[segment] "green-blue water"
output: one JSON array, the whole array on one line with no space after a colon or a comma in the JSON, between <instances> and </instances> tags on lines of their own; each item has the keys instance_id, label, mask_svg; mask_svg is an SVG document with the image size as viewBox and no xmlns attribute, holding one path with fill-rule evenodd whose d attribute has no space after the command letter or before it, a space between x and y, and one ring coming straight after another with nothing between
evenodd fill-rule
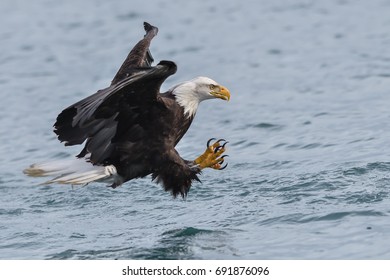
<instances>
[{"instance_id":1,"label":"green-blue water","mask_svg":"<svg viewBox=\"0 0 390 280\"><path fill-rule=\"evenodd\" d=\"M284 1L98 1L17 1L3 0L0 5L0 259L351 259L386 259L390 257L390 121L390 3L380 0ZM206 170L202 175L202 184L195 183L186 201L172 198L148 178L129 182L114 191L103 184L91 184L83 188L54 185L40 187L42 180L23 176L22 169L34 162L74 156L81 148L66 148L56 140L51 128L57 115L63 108L108 85L130 49L143 35L142 21L148 21L161 29L151 48L155 60L174 60L178 65L178 73L164 84L164 89L199 75L209 76L230 89L232 96L230 103L213 101L203 103L190 130L178 146L181 155L191 160L203 152L207 140L212 137L228 139L229 167L223 171Z\"/></svg>"}]
</instances>

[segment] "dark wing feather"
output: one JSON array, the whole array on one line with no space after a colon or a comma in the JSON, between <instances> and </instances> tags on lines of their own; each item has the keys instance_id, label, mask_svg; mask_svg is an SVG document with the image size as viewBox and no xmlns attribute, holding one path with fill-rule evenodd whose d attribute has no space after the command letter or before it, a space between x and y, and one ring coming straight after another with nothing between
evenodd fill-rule
<instances>
[{"instance_id":1,"label":"dark wing feather","mask_svg":"<svg viewBox=\"0 0 390 280\"><path fill-rule=\"evenodd\" d=\"M65 141L65 145L73 145L80 144L88 139L85 149L81 152L79 156L84 156L87 152L91 153L91 162L103 164L105 159L109 156L113 148L111 144L113 138L122 131L126 131L129 125L135 125L137 111L142 112L143 108L147 108L151 103L156 102L160 87L167 77L175 73L177 68L174 62L166 61L161 61L157 66L145 69L132 76L127 78L80 101L68 107L60 113L54 126L54 130L61 142ZM128 112L131 107L134 112L133 121L129 119ZM122 112L126 112L126 119L120 121Z\"/></svg>"},{"instance_id":2,"label":"dark wing feather","mask_svg":"<svg viewBox=\"0 0 390 280\"><path fill-rule=\"evenodd\" d=\"M123 79L132 75L140 68L149 67L151 66L153 61L154 61L149 49L150 44L152 40L158 33L158 28L153 26L146 22L144 22L144 28L146 32L144 38L137 43L131 51L123 63L113 79L111 85L115 84Z\"/></svg>"}]
</instances>

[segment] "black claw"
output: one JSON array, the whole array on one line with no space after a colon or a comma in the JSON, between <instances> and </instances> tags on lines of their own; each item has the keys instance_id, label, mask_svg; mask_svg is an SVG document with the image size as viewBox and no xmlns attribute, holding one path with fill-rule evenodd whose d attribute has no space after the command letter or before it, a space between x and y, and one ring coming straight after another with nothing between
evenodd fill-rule
<instances>
[{"instance_id":1,"label":"black claw","mask_svg":"<svg viewBox=\"0 0 390 280\"><path fill-rule=\"evenodd\" d=\"M221 170L225 169L228 165L228 163L227 163L222 167L218 169Z\"/></svg>"},{"instance_id":2,"label":"black claw","mask_svg":"<svg viewBox=\"0 0 390 280\"><path fill-rule=\"evenodd\" d=\"M219 146L214 149L214 153L217 153L221 148L222 150L222 146Z\"/></svg>"},{"instance_id":3,"label":"black claw","mask_svg":"<svg viewBox=\"0 0 390 280\"><path fill-rule=\"evenodd\" d=\"M214 149L214 153L216 153L221 149L223 149L228 142L226 142L221 146L219 146Z\"/></svg>"},{"instance_id":4,"label":"black claw","mask_svg":"<svg viewBox=\"0 0 390 280\"><path fill-rule=\"evenodd\" d=\"M214 140L216 140L216 138L212 138L208 140L207 143L207 148L211 147L210 146L210 142Z\"/></svg>"},{"instance_id":5,"label":"black claw","mask_svg":"<svg viewBox=\"0 0 390 280\"><path fill-rule=\"evenodd\" d=\"M226 140L224 139L220 139L216 142L221 142L222 141L226 142Z\"/></svg>"},{"instance_id":6,"label":"black claw","mask_svg":"<svg viewBox=\"0 0 390 280\"><path fill-rule=\"evenodd\" d=\"M219 165L220 164L224 163L224 158L226 157L230 157L228 155L224 155L218 159L220 159ZM223 165L223 167L219 168L219 170L222 170L226 168L228 164L227 162L224 167Z\"/></svg>"}]
</instances>

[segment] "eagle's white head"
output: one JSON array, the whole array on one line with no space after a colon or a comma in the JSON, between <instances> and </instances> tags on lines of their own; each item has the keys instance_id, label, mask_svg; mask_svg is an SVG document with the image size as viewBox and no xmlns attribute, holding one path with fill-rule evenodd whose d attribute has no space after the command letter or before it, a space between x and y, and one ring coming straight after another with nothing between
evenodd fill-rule
<instances>
[{"instance_id":1,"label":"eagle's white head","mask_svg":"<svg viewBox=\"0 0 390 280\"><path fill-rule=\"evenodd\" d=\"M183 107L185 115L188 117L194 116L197 110L199 103L204 100L218 98L228 101L230 100L230 94L229 90L225 87L220 85L212 79L205 77L198 77L188 81L184 82L174 87L170 90L174 96L179 105Z\"/></svg>"}]
</instances>

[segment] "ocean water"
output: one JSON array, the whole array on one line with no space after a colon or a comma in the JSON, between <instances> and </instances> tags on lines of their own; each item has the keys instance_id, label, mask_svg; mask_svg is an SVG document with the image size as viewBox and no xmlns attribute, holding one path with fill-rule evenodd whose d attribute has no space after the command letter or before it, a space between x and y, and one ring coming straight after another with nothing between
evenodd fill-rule
<instances>
[{"instance_id":1,"label":"ocean water","mask_svg":"<svg viewBox=\"0 0 390 280\"><path fill-rule=\"evenodd\" d=\"M20 1L1 0L0 8L0 259L388 259L390 255L390 28L390 2L382 0L348 0L206 1L79 1ZM201 183L195 183L186 200L174 199L148 178L132 181L115 190L106 188L104 184L90 184L84 187L54 185L42 186L43 180L26 177L21 171L33 162L73 157L82 147L63 147L51 130L56 117L63 108L108 85L130 49L143 35L142 21L148 21L160 28L151 48L155 60L174 60L178 65L178 72L163 85L164 89L199 75L209 76L230 89L232 96L230 103L215 100L202 103L192 127L177 147L183 157L191 159L203 152L207 140L212 137L228 139L229 166L225 171L204 170Z\"/></svg>"}]
</instances>

